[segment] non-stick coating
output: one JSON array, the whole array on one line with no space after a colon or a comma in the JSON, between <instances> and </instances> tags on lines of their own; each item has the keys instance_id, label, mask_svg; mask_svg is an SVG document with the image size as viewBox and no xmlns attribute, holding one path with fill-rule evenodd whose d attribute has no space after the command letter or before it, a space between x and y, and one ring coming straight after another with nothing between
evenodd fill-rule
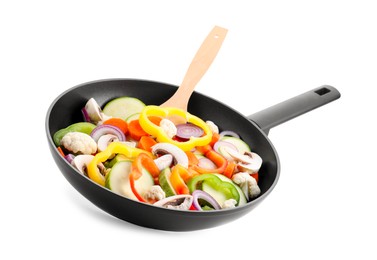
<instances>
[{"instance_id":1,"label":"non-stick coating","mask_svg":"<svg viewBox=\"0 0 377 260\"><path fill-rule=\"evenodd\" d=\"M81 111L88 99L92 97L102 106L114 98L122 96L129 96L138 98L148 105L159 105L169 98L176 90L177 86L150 81L127 79L110 79L86 83L72 88L61 94L51 105L47 113L46 122L46 129L49 146L55 161L63 174L73 187L94 204L103 210L114 216L131 223L146 227L165 230L185 231L203 229L220 225L236 219L246 214L262 201L274 188L278 180L280 168L277 154L273 146L265 134L255 124L233 109L222 103L204 95L194 92L189 103L189 112L205 120L210 120L216 123L221 130L233 130L240 134L241 138L250 145L251 149L260 155L263 159L263 164L259 174L259 183L261 190L261 195L256 199L246 205L229 210L209 211L204 212L171 210L157 207L130 200L116 194L109 190L98 185L80 174L59 155L53 143L52 136L56 131L73 123L83 121Z\"/></svg>"}]
</instances>

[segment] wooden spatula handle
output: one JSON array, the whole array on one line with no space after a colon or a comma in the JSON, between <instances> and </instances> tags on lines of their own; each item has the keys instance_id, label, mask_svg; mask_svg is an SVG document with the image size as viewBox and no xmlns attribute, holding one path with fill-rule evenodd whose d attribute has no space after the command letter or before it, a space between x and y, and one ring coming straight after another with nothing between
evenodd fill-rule
<instances>
[{"instance_id":1,"label":"wooden spatula handle","mask_svg":"<svg viewBox=\"0 0 377 260\"><path fill-rule=\"evenodd\" d=\"M182 109L187 110L188 101L195 87L200 80L206 72L212 63L216 56L224 40L227 33L227 29L217 26L215 26L208 35L200 47L193 59L179 88L171 98L161 105L167 107L177 107Z\"/></svg>"}]
</instances>

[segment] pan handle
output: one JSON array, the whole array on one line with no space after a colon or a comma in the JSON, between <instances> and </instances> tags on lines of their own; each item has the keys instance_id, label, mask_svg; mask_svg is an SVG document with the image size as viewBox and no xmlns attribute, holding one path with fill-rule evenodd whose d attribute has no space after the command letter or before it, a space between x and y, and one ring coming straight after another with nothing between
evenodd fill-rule
<instances>
[{"instance_id":1,"label":"pan handle","mask_svg":"<svg viewBox=\"0 0 377 260\"><path fill-rule=\"evenodd\" d=\"M340 92L335 88L328 85L324 85L297 96L255 113L247 117L247 118L255 123L268 135L270 129L287 121L301 115L314 109L324 105L337 99L341 96Z\"/></svg>"}]
</instances>

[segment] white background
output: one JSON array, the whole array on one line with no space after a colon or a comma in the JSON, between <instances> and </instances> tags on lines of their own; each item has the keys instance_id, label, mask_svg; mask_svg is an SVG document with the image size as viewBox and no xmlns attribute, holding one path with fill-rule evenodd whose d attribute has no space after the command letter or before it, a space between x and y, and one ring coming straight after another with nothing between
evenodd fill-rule
<instances>
[{"instance_id":1,"label":"white background","mask_svg":"<svg viewBox=\"0 0 377 260\"><path fill-rule=\"evenodd\" d=\"M132 257L144 259L192 259L196 258L269 259L376 259L376 197L376 98L377 41L376 36L377 10L372 1L236 1L92 1L14 1L0 2L0 75L2 119L0 218L1 254L8 259L128 259ZM46 112L53 99L66 89L84 82L107 78L137 78L155 80L179 85L193 56L204 38L215 24L230 30L217 58L196 89L231 106L246 116L281 101L325 84L335 86L343 95L340 99L271 130L269 137L277 149L282 165L281 176L276 187L263 203L243 218L222 226L202 231L186 232L170 232L147 229L121 221L96 208L71 187L58 170L49 152L44 128Z\"/></svg>"}]
</instances>

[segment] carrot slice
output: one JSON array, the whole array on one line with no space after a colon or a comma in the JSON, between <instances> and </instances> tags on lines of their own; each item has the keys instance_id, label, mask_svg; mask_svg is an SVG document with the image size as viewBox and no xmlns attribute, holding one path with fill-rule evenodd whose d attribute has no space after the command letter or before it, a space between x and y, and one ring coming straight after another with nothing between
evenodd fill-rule
<instances>
[{"instance_id":1,"label":"carrot slice","mask_svg":"<svg viewBox=\"0 0 377 260\"><path fill-rule=\"evenodd\" d=\"M152 151L152 146L158 143L150 136L141 136L141 137L138 143L137 148L139 148L147 151L150 152Z\"/></svg>"},{"instance_id":2,"label":"carrot slice","mask_svg":"<svg viewBox=\"0 0 377 260\"><path fill-rule=\"evenodd\" d=\"M230 179L231 179L235 171L237 165L235 164L237 163L232 162L228 162L228 164L223 173L223 175L229 178Z\"/></svg>"},{"instance_id":3,"label":"carrot slice","mask_svg":"<svg viewBox=\"0 0 377 260\"><path fill-rule=\"evenodd\" d=\"M128 129L128 125L127 122L120 118L111 118L107 120L102 123L106 125L111 125L117 127L125 134L127 134Z\"/></svg>"},{"instance_id":4,"label":"carrot slice","mask_svg":"<svg viewBox=\"0 0 377 260\"><path fill-rule=\"evenodd\" d=\"M137 141L139 141L142 136L148 136L149 134L144 131L140 125L138 118L137 120L132 120L134 121L129 122L128 127L128 132L131 138Z\"/></svg>"},{"instance_id":5,"label":"carrot slice","mask_svg":"<svg viewBox=\"0 0 377 260\"><path fill-rule=\"evenodd\" d=\"M65 157L65 155L61 147L60 146L58 147L57 148L58 151L62 157Z\"/></svg>"}]
</instances>

